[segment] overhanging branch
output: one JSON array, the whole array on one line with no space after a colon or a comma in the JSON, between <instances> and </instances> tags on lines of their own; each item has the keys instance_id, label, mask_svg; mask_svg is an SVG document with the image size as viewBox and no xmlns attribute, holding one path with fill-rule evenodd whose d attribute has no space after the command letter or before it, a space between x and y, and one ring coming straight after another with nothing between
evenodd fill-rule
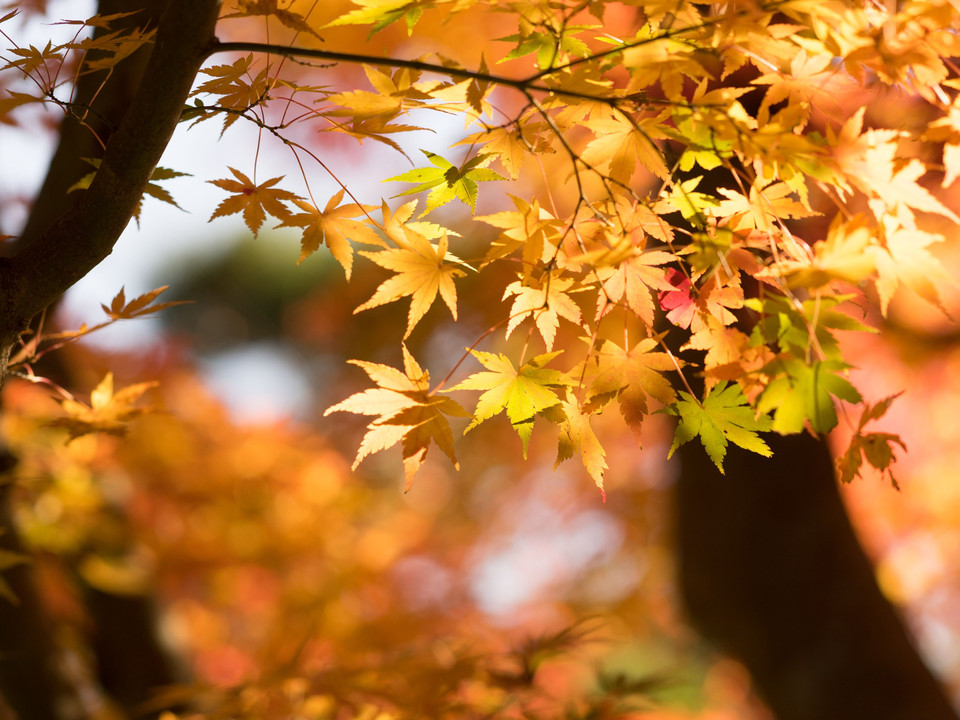
<instances>
[{"instance_id":1,"label":"overhanging branch","mask_svg":"<svg viewBox=\"0 0 960 720\"><path fill-rule=\"evenodd\" d=\"M209 54L224 52L249 52L266 53L290 57L298 57L356 64L366 64L384 67L404 68L440 74L464 80L472 80L515 89L521 92L538 92L608 104L612 106L628 98L603 96L551 87L537 82L538 76L520 79L422 61L334 51L276 44L239 41L235 42L220 42L211 47Z\"/></svg>"},{"instance_id":2,"label":"overhanging branch","mask_svg":"<svg viewBox=\"0 0 960 720\"><path fill-rule=\"evenodd\" d=\"M15 257L0 263L0 340L7 349L33 316L46 307L106 257L128 223L147 183L175 129L197 73L215 40L214 32L220 4L217 0L172 0L160 22L154 47L139 89L118 128L109 141L100 167L91 185L53 225Z\"/></svg>"}]
</instances>

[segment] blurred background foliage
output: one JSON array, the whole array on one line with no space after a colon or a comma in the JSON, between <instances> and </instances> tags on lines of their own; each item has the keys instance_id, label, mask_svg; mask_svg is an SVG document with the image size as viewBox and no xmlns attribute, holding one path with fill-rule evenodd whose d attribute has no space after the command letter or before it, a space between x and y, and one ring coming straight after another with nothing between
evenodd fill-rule
<instances>
[{"instance_id":1,"label":"blurred background foliage","mask_svg":"<svg viewBox=\"0 0 960 720\"><path fill-rule=\"evenodd\" d=\"M349 460L362 432L362 420L319 418L324 408L362 385L362 374L341 359L360 356L393 363L376 340L403 324L405 308L385 307L356 318L351 309L371 288L344 284L332 259L320 254L298 267L283 237L241 241L217 260L185 263L171 274L183 278L167 295L197 300L163 312L164 330L151 346L118 355L72 346L52 356L44 373L72 387L94 387L109 368L120 386L153 378L161 384L147 396L154 411L133 422L126 438L90 434L67 443L64 431L47 424L59 411L42 387L14 380L6 390L3 435L21 460L16 470L17 519L32 549L68 656L74 655L81 682L85 657L101 630L84 603L89 593L146 598L156 606L159 643L181 682L159 697L156 708L192 705L180 718L568 717L575 718L768 718L741 666L716 656L684 625L671 580L669 489L676 468L664 459L670 427L647 423L640 452L632 435L604 416L611 457L606 504L577 464L554 465L549 439L533 444L528 462L519 461L518 439L506 423L485 423L461 446L463 470L457 473L444 457L433 457L408 494L390 452L369 459L351 474ZM959 690L960 492L950 478L956 461L960 350L950 337L912 321L905 304L899 326L880 336L849 339L854 356L871 358L858 372L868 388L910 387L887 422L911 448L897 467L900 493L878 478L844 488L851 513L877 565L882 588L906 613L931 663L957 696ZM470 300L457 326L438 311L410 342L415 354L439 365L495 317L499 303L477 286L461 293ZM243 395L243 381L278 388L273 419L256 420L256 397L230 409L203 381L253 346L255 375L234 377L232 392ZM110 703L89 684L89 701L111 719ZM256 375L272 372L296 376L278 385ZM285 365L256 362L259 351L287 359Z\"/></svg>"},{"instance_id":2,"label":"blurred background foliage","mask_svg":"<svg viewBox=\"0 0 960 720\"><path fill-rule=\"evenodd\" d=\"M520 461L519 442L506 421L483 423L459 449L463 470L457 473L444 457L432 457L406 495L396 453L377 454L349 472L365 421L351 416L322 417L323 409L365 386L363 373L342 361L353 356L397 366L390 343L406 323L404 302L353 316L353 309L372 294L380 276L358 272L348 286L338 265L323 250L297 266L297 240L278 231L225 244L222 255L185 256L156 271L156 285L176 281L164 298L195 301L162 313L163 330L138 349L115 353L76 344L46 358L35 370L68 388L93 389L110 369L120 385L159 379L147 398L154 411L133 422L126 438L90 434L67 443L67 432L48 423L61 412L41 386L13 379L5 387L1 435L20 460L12 474L18 523L31 549L64 656L93 718L123 717L93 682L92 647L106 639L109 622L91 613L90 597L134 598L154 607L158 659L176 680L148 710L169 719L386 718L642 718L646 720L762 720L769 717L740 665L717 656L684 623L672 581L669 490L677 468L664 460L672 430L656 417L645 422L643 448L610 412L596 420L608 451L605 503L578 463L554 466L552 439L534 435L529 461ZM876 398L908 388L885 419L885 429L902 435L909 448L895 469L901 493L876 476L844 488L844 496L888 597L902 609L931 665L960 705L960 485L955 480L960 448L960 338L952 324L931 320L931 313L905 297L897 299L892 324L877 336L846 338L862 390ZM458 354L504 314L495 286L468 276L460 284L461 318L455 326L443 309L431 310L408 343L413 354L440 379ZM870 104L868 117L889 128L910 120L910 105L881 95ZM448 36L449 52L474 67L481 50L464 37ZM857 419L843 416L836 440L842 448ZM399 47L407 38L390 29L384 42ZM60 324L75 326L67 306ZM145 658L128 646L132 665Z\"/></svg>"}]
</instances>

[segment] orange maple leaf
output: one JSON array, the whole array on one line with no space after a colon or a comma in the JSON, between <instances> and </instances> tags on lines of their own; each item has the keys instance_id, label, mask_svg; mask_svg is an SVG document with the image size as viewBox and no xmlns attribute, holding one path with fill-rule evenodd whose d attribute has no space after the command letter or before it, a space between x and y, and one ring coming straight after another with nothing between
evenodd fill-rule
<instances>
[{"instance_id":1,"label":"orange maple leaf","mask_svg":"<svg viewBox=\"0 0 960 720\"><path fill-rule=\"evenodd\" d=\"M140 317L160 311L167 308L182 304L189 304L189 301L170 301L151 306L152 302L161 294L169 288L169 286L162 286L139 296L127 303L124 288L121 289L111 302L110 307L101 304L102 309L112 320L129 319Z\"/></svg>"},{"instance_id":2,"label":"orange maple leaf","mask_svg":"<svg viewBox=\"0 0 960 720\"><path fill-rule=\"evenodd\" d=\"M272 178L258 185L245 175L234 168L229 167L237 180L223 179L207 181L233 194L219 204L209 219L241 213L245 223L256 236L268 213L277 218L284 220L290 217L291 212L283 202L301 199L295 193L272 187L282 180L283 176Z\"/></svg>"},{"instance_id":3,"label":"orange maple leaf","mask_svg":"<svg viewBox=\"0 0 960 720\"><path fill-rule=\"evenodd\" d=\"M651 251L630 257L622 261L615 267L603 267L596 270L601 283L602 291L598 296L597 319L601 318L610 308L611 304L625 303L627 307L649 327L653 327L655 306L652 291L657 290L672 290L673 286L666 280L665 270L659 267L676 259L672 253L661 251Z\"/></svg>"},{"instance_id":4,"label":"orange maple leaf","mask_svg":"<svg viewBox=\"0 0 960 720\"><path fill-rule=\"evenodd\" d=\"M587 401L584 409L595 413L616 397L625 422L638 434L642 419L649 414L648 397L653 397L666 406L676 401L676 394L670 381L664 376L664 372L677 370L682 361L675 361L665 352L654 352L658 342L656 338L645 338L628 351L613 341L604 341L597 356L597 370L587 388Z\"/></svg>"},{"instance_id":5,"label":"orange maple leaf","mask_svg":"<svg viewBox=\"0 0 960 720\"><path fill-rule=\"evenodd\" d=\"M397 232L390 236L401 247L377 252L359 252L381 266L398 273L382 283L369 300L355 309L355 313L395 301L407 296L411 297L407 328L403 337L407 338L432 305L439 294L450 310L453 317L457 319L457 299L454 279L466 274L459 259L448 253L448 238L446 234L441 235L436 245L418 232L406 228L403 240Z\"/></svg>"},{"instance_id":6,"label":"orange maple leaf","mask_svg":"<svg viewBox=\"0 0 960 720\"><path fill-rule=\"evenodd\" d=\"M343 198L345 190L341 190L332 197L322 211L301 199L292 201L305 212L288 217L276 227L300 227L304 228L301 244L302 249L298 264L311 254L318 250L321 244L326 244L332 255L343 267L347 280L351 275L353 260L353 251L350 241L385 247L385 243L373 229L363 222L351 219L360 216L373 209L373 207L352 203L337 207Z\"/></svg>"}]
</instances>

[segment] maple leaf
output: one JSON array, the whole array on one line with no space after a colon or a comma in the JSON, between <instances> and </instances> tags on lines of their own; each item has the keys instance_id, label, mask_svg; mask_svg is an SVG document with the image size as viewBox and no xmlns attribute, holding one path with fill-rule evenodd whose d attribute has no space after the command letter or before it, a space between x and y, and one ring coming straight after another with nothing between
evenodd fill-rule
<instances>
[{"instance_id":1,"label":"maple leaf","mask_svg":"<svg viewBox=\"0 0 960 720\"><path fill-rule=\"evenodd\" d=\"M0 97L0 123L8 125L16 125L17 123L10 115L15 109L23 105L34 103L42 103L45 99L26 93L17 92L9 89L3 89L5 97Z\"/></svg>"},{"instance_id":2,"label":"maple leaf","mask_svg":"<svg viewBox=\"0 0 960 720\"><path fill-rule=\"evenodd\" d=\"M814 246L813 257L785 260L756 276L761 279L769 274L778 273L784 277L788 288L802 287L813 290L828 284L835 279L856 284L874 275L878 266L873 253L876 249L876 228L863 214L848 218L838 215L831 224L826 239ZM882 302L883 309L886 304Z\"/></svg>"},{"instance_id":3,"label":"maple leaf","mask_svg":"<svg viewBox=\"0 0 960 720\"><path fill-rule=\"evenodd\" d=\"M453 399L431 395L429 391L429 373L422 370L407 348L403 345L404 371L385 365L358 360L349 361L364 370L377 386L355 394L330 407L324 412L324 416L337 412L349 412L357 414L377 416L370 424L358 450L352 469L356 469L365 457L401 443L407 490L411 487L413 476L424 463L429 446L434 441L459 470L459 464L455 455L453 436L447 416L470 417L469 413Z\"/></svg>"},{"instance_id":4,"label":"maple leaf","mask_svg":"<svg viewBox=\"0 0 960 720\"><path fill-rule=\"evenodd\" d=\"M458 144L482 144L484 154L496 159L506 171L511 179L516 180L519 176L520 170L524 161L531 152L546 152L552 149L544 143L537 141L535 130L530 124L525 124L518 128L510 126L491 128L467 137Z\"/></svg>"},{"instance_id":5,"label":"maple leaf","mask_svg":"<svg viewBox=\"0 0 960 720\"><path fill-rule=\"evenodd\" d=\"M245 175L230 166L230 170L237 180L225 179L207 181L233 194L219 204L209 219L241 213L245 223L256 236L268 213L279 219L286 220L292 214L283 202L301 199L296 195L288 191L272 187L282 180L283 176L272 178L258 185Z\"/></svg>"},{"instance_id":6,"label":"maple leaf","mask_svg":"<svg viewBox=\"0 0 960 720\"><path fill-rule=\"evenodd\" d=\"M793 357L808 357L814 350L828 359L839 359L840 354L839 343L835 335L834 330L865 332L877 332L849 315L835 309L838 305L852 299L852 295L840 295L834 296L822 295L798 303L790 298L768 295L764 298L749 298L743 304L761 317L751 332L751 343L757 345L768 344Z\"/></svg>"},{"instance_id":7,"label":"maple leaf","mask_svg":"<svg viewBox=\"0 0 960 720\"><path fill-rule=\"evenodd\" d=\"M801 128L808 121L814 106L821 109L825 105L838 105L838 85L849 83L849 79L837 71L832 62L832 57L826 53L809 55L802 49L791 61L789 73L783 72L770 72L752 80L752 84L769 86L764 96L759 114L761 123L770 121L770 108L786 100L792 112L797 112Z\"/></svg>"},{"instance_id":8,"label":"maple leaf","mask_svg":"<svg viewBox=\"0 0 960 720\"><path fill-rule=\"evenodd\" d=\"M587 400L583 407L591 412L597 411L616 398L623 418L635 433L639 433L641 421L649 414L648 397L652 397L665 405L670 405L676 401L676 394L670 381L664 376L664 372L677 370L681 361L675 362L666 352L652 352L658 345L658 338L645 338L632 347L629 351L612 341L603 341L596 356L597 368L587 387Z\"/></svg>"},{"instance_id":9,"label":"maple leaf","mask_svg":"<svg viewBox=\"0 0 960 720\"><path fill-rule=\"evenodd\" d=\"M306 21L302 15L278 6L278 0L238 0L237 11L223 16L222 19L240 17L263 16L274 16L282 25L299 32L307 32L322 40L319 35Z\"/></svg>"},{"instance_id":10,"label":"maple leaf","mask_svg":"<svg viewBox=\"0 0 960 720\"><path fill-rule=\"evenodd\" d=\"M389 178L384 182L410 182L418 184L414 187L398 195L407 195L429 190L424 215L456 198L475 210L479 182L489 181L506 180L504 176L484 166L494 158L487 155L478 155L457 167L441 156L425 150L421 150L435 167L414 169L400 175Z\"/></svg>"},{"instance_id":11,"label":"maple leaf","mask_svg":"<svg viewBox=\"0 0 960 720\"><path fill-rule=\"evenodd\" d=\"M807 421L815 432L827 433L837 425L837 416L834 404L834 397L856 403L862 401L860 394L849 381L837 374L850 366L838 360L817 361L809 364L799 359L775 360L767 371L777 370L781 373L770 382L757 402L757 409L761 412L774 411L772 429L780 434L792 434L800 432Z\"/></svg>"},{"instance_id":12,"label":"maple leaf","mask_svg":"<svg viewBox=\"0 0 960 720\"><path fill-rule=\"evenodd\" d=\"M332 95L328 98L329 102L337 104L340 108L325 112L326 116L335 117L370 118L385 116L385 120L395 118L403 108L403 102L401 98L363 90L352 90Z\"/></svg>"},{"instance_id":13,"label":"maple leaf","mask_svg":"<svg viewBox=\"0 0 960 720\"><path fill-rule=\"evenodd\" d=\"M374 24L368 36L370 36L399 20L404 19L409 35L420 19L425 3L421 0L353 0L354 4L360 7L338 17L324 27L347 25Z\"/></svg>"},{"instance_id":14,"label":"maple leaf","mask_svg":"<svg viewBox=\"0 0 960 720\"><path fill-rule=\"evenodd\" d=\"M699 438L708 455L723 474L722 464L729 442L766 457L773 453L757 433L771 429L771 419L763 414L758 416L748 404L738 385L722 382L709 391L702 403L688 393L680 392L680 400L664 410L667 414L676 415L679 419L668 457L672 455L678 447L695 438Z\"/></svg>"},{"instance_id":15,"label":"maple leaf","mask_svg":"<svg viewBox=\"0 0 960 720\"><path fill-rule=\"evenodd\" d=\"M940 262L930 251L930 246L945 240L943 235L924 231L914 227L904 226L898 218L889 214L882 219L881 245L871 246L869 256L875 262L877 275L875 282L880 302L881 312L886 316L891 298L901 285L908 287L925 300L947 313L941 302L938 287L955 283Z\"/></svg>"},{"instance_id":16,"label":"maple leaf","mask_svg":"<svg viewBox=\"0 0 960 720\"><path fill-rule=\"evenodd\" d=\"M524 363L518 368L504 355L472 350L469 352L489 371L479 372L471 375L450 390L485 390L478 400L472 422L465 429L465 433L486 420L504 411L521 439L525 459L536 415L556 406L562 402L553 389L574 384L563 372L543 367L561 353L557 352L541 354Z\"/></svg>"},{"instance_id":17,"label":"maple leaf","mask_svg":"<svg viewBox=\"0 0 960 720\"><path fill-rule=\"evenodd\" d=\"M619 182L628 184L634 172L638 161L652 173L663 180L669 178L670 173L660 150L653 141L649 134L640 132L634 125L621 117L594 119L586 124L595 133L595 137L584 149L581 155L582 161Z\"/></svg>"},{"instance_id":18,"label":"maple leaf","mask_svg":"<svg viewBox=\"0 0 960 720\"><path fill-rule=\"evenodd\" d=\"M560 402L564 417L560 424L557 457L554 466L554 470L563 462L576 454L580 455L583 464L606 500L603 483L603 473L608 467L605 458L605 452L589 423L589 414L584 412L579 405L572 389L568 387L565 399Z\"/></svg>"},{"instance_id":19,"label":"maple leaf","mask_svg":"<svg viewBox=\"0 0 960 720\"><path fill-rule=\"evenodd\" d=\"M844 177L873 199L870 206L878 221L882 222L888 214L899 214L904 217L912 216L912 209L940 215L960 224L960 218L917 182L928 171L920 160L913 158L903 163L897 158L898 144L904 134L898 131L886 129L871 129L861 133L865 110L862 106L842 127L836 139L834 157Z\"/></svg>"},{"instance_id":20,"label":"maple leaf","mask_svg":"<svg viewBox=\"0 0 960 720\"><path fill-rule=\"evenodd\" d=\"M532 284L525 284L519 280L512 283L505 289L504 299L515 295L506 331L507 339L524 319L531 317L542 337L548 351L553 348L560 316L578 325L582 322L581 310L568 293L578 290L573 279L552 274L543 281Z\"/></svg>"},{"instance_id":21,"label":"maple leaf","mask_svg":"<svg viewBox=\"0 0 960 720\"><path fill-rule=\"evenodd\" d=\"M120 62L148 43L153 41L156 29L134 28L126 32L117 31L100 33L76 42L68 43L65 47L83 52L85 60L82 70L82 74L112 69ZM111 16L101 16L100 20L104 22L100 27L108 27L111 20L121 17L128 13L118 13Z\"/></svg>"},{"instance_id":22,"label":"maple leaf","mask_svg":"<svg viewBox=\"0 0 960 720\"><path fill-rule=\"evenodd\" d=\"M719 202L716 198L708 194L695 191L703 177L697 176L678 183L672 183L670 194L659 199L652 209L656 213L664 215L674 212L680 212L684 219L703 226L705 218Z\"/></svg>"},{"instance_id":23,"label":"maple leaf","mask_svg":"<svg viewBox=\"0 0 960 720\"><path fill-rule=\"evenodd\" d=\"M391 238L400 244L400 248L370 252L363 251L359 253L382 267L395 271L396 275L383 282L369 300L355 309L355 313L395 301L407 296L411 297L407 328L403 338L406 339L431 306L439 294L447 305L453 317L457 319L457 299L454 279L466 274L459 259L448 253L448 238L446 234L441 236L436 246L421 234L408 228L402 241L397 234Z\"/></svg>"},{"instance_id":24,"label":"maple leaf","mask_svg":"<svg viewBox=\"0 0 960 720\"><path fill-rule=\"evenodd\" d=\"M895 489L899 490L899 486L890 468L895 460L894 444L898 445L904 450L908 449L899 435L890 433L876 432L864 433L863 429L868 422L879 419L885 415L894 400L902 394L902 392L883 399L874 404L867 404L864 408L855 434L851 440L848 449L836 461L839 477L842 483L852 482L855 477L861 476L860 470L864 459L883 474L888 476Z\"/></svg>"},{"instance_id":25,"label":"maple leaf","mask_svg":"<svg viewBox=\"0 0 960 720\"><path fill-rule=\"evenodd\" d=\"M340 190L329 200L323 211L302 200L293 200L294 204L306 212L291 215L276 227L304 227L301 243L301 254L298 260L298 264L310 255L318 250L321 244L326 244L332 255L343 268L347 279L352 275L353 251L350 241L371 245L385 247L385 243L373 229L363 222L352 219L361 216L375 208L353 203L339 206L346 191Z\"/></svg>"},{"instance_id":26,"label":"maple leaf","mask_svg":"<svg viewBox=\"0 0 960 720\"><path fill-rule=\"evenodd\" d=\"M485 216L478 216L474 219L504 230L486 253L485 264L506 256L521 248L524 264L530 267L549 261L549 257L560 242L562 223L545 209L541 207L536 199L531 203L512 195L510 197L518 211L504 211Z\"/></svg>"},{"instance_id":27,"label":"maple leaf","mask_svg":"<svg viewBox=\"0 0 960 720\"><path fill-rule=\"evenodd\" d=\"M268 100L269 81L266 68L261 69L254 78L249 76L253 62L253 54L243 57L239 58L229 65L223 64L201 70L200 73L211 78L198 86L190 95L206 94L218 96L217 106L238 111L225 114L221 134L233 124L240 117L240 113ZM181 119L198 118L197 122L213 116L187 106Z\"/></svg>"},{"instance_id":28,"label":"maple leaf","mask_svg":"<svg viewBox=\"0 0 960 720\"><path fill-rule=\"evenodd\" d=\"M698 332L706 326L711 316L716 318L726 326L737 320L730 310L743 307L743 290L737 285L720 286L717 272L700 287L694 286L688 278L675 268L669 268L664 275L672 288L658 292L660 304L670 322L682 328L689 328L694 332Z\"/></svg>"},{"instance_id":29,"label":"maple leaf","mask_svg":"<svg viewBox=\"0 0 960 720\"><path fill-rule=\"evenodd\" d=\"M726 220L725 226L734 231L739 231L756 229L766 232L771 232L778 220L789 218L805 218L820 214L811 210L800 200L790 197L794 190L786 183L779 180L761 187L755 185L750 188L748 197L727 188L717 188L718 193L727 198L714 207L706 209L707 214Z\"/></svg>"},{"instance_id":30,"label":"maple leaf","mask_svg":"<svg viewBox=\"0 0 960 720\"><path fill-rule=\"evenodd\" d=\"M697 312L696 300L692 296L693 285L688 277L678 270L671 268L666 272L666 277L671 287L658 293L660 306L665 311L667 320L681 328L689 328Z\"/></svg>"},{"instance_id":31,"label":"maple leaf","mask_svg":"<svg viewBox=\"0 0 960 720\"><path fill-rule=\"evenodd\" d=\"M113 299L109 307L101 304L102 309L112 320L129 319L140 317L157 312L170 307L183 304L189 304L189 301L170 301L154 305L150 305L157 297L169 288L169 286L162 286L137 297L129 302L126 301L123 287Z\"/></svg>"},{"instance_id":32,"label":"maple leaf","mask_svg":"<svg viewBox=\"0 0 960 720\"><path fill-rule=\"evenodd\" d=\"M497 38L498 41L515 42L517 46L497 62L500 63L523 57L530 54L536 54L538 67L542 70L552 67L558 63L566 62L569 55L584 57L590 54L589 48L581 39L574 37L574 35L600 26L594 25L564 25L563 30L557 31L550 28L544 31L534 31Z\"/></svg>"},{"instance_id":33,"label":"maple leaf","mask_svg":"<svg viewBox=\"0 0 960 720\"><path fill-rule=\"evenodd\" d=\"M71 440L89 433L101 432L112 435L121 436L125 434L127 421L152 410L147 407L135 407L134 403L148 390L159 384L155 382L140 383L126 387L114 393L113 373L108 373L92 392L89 406L73 399L64 399L59 402L67 417L57 418L47 423L49 426L66 428Z\"/></svg>"},{"instance_id":34,"label":"maple leaf","mask_svg":"<svg viewBox=\"0 0 960 720\"><path fill-rule=\"evenodd\" d=\"M597 319L601 318L608 309L610 304L624 303L648 328L654 325L654 290L673 290L673 286L667 281L665 272L660 266L675 260L675 256L671 253L656 250L638 254L620 261L615 267L602 267L597 269L597 276L600 280L602 291L598 296Z\"/></svg>"},{"instance_id":35,"label":"maple leaf","mask_svg":"<svg viewBox=\"0 0 960 720\"><path fill-rule=\"evenodd\" d=\"M706 387L710 388L721 380L736 380L747 394L756 394L763 389L763 369L775 356L767 346L754 344L750 337L734 327L726 327L717 318L709 317L706 324L696 332L692 333L687 343L681 347L681 351L689 349L706 351L703 361L703 373Z\"/></svg>"},{"instance_id":36,"label":"maple leaf","mask_svg":"<svg viewBox=\"0 0 960 720\"><path fill-rule=\"evenodd\" d=\"M54 47L49 41L42 50L32 45L27 48L12 47L8 51L18 59L9 60L0 70L5 70L11 68L18 68L26 75L31 75L48 63L59 65L64 61L62 45Z\"/></svg>"}]
</instances>

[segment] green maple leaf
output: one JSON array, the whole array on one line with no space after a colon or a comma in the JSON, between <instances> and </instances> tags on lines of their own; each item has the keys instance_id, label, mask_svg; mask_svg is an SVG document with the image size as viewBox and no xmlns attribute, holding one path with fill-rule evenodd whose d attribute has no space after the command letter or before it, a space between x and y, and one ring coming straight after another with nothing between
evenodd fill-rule
<instances>
[{"instance_id":1,"label":"green maple leaf","mask_svg":"<svg viewBox=\"0 0 960 720\"><path fill-rule=\"evenodd\" d=\"M425 150L421 150L435 167L418 168L387 179L385 182L409 182L416 183L415 187L398 194L398 196L414 194L430 189L423 215L457 198L475 210L479 182L487 181L506 180L504 176L484 166L494 158L490 155L480 154L457 167L441 156Z\"/></svg>"},{"instance_id":2,"label":"green maple leaf","mask_svg":"<svg viewBox=\"0 0 960 720\"><path fill-rule=\"evenodd\" d=\"M668 457L679 447L698 436L708 455L722 473L722 463L726 453L728 442L767 457L773 453L756 432L771 430L771 419L766 415L756 416L754 410L748 405L739 385L723 382L712 388L701 404L689 393L680 392L681 400L663 411L676 416L679 420Z\"/></svg>"},{"instance_id":3,"label":"green maple leaf","mask_svg":"<svg viewBox=\"0 0 960 720\"><path fill-rule=\"evenodd\" d=\"M514 49L497 63L501 63L536 53L538 67L543 70L563 61L567 54L585 58L590 52L589 46L582 40L573 36L587 30L596 29L598 25L570 25L557 32L553 29L525 34L515 34L499 38L496 40L516 43Z\"/></svg>"},{"instance_id":4,"label":"green maple leaf","mask_svg":"<svg viewBox=\"0 0 960 720\"><path fill-rule=\"evenodd\" d=\"M505 355L470 350L471 354L485 366L489 371L475 373L450 390L484 390L477 403L472 422L465 428L465 433L482 422L504 411L523 442L523 452L525 459L535 416L560 404L560 399L553 389L573 384L563 372L542 367L561 353L554 352L538 355L517 368Z\"/></svg>"},{"instance_id":5,"label":"green maple leaf","mask_svg":"<svg viewBox=\"0 0 960 720\"><path fill-rule=\"evenodd\" d=\"M839 360L818 361L809 365L797 358L779 362L776 366L785 373L770 382L756 405L761 412L774 411L772 429L782 434L800 433L807 419L815 431L823 433L832 430L838 423L833 396L852 402L860 402L862 398L854 386L838 374L850 367Z\"/></svg>"},{"instance_id":6,"label":"green maple leaf","mask_svg":"<svg viewBox=\"0 0 960 720\"><path fill-rule=\"evenodd\" d=\"M423 13L423 3L416 0L354 0L359 7L337 18L324 27L329 27L345 25L352 25L373 24L369 37L402 18L405 22L409 35L412 31Z\"/></svg>"}]
</instances>

